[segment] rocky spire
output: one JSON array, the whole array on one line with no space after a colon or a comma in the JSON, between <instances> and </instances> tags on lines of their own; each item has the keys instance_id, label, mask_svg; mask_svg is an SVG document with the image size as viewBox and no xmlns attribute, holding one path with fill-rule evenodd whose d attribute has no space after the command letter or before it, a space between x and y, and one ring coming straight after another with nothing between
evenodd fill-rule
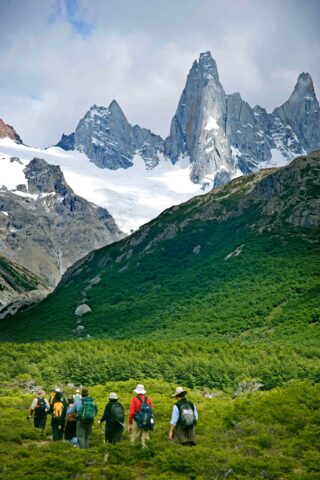
<instances>
[{"instance_id":1,"label":"rocky spire","mask_svg":"<svg viewBox=\"0 0 320 480\"><path fill-rule=\"evenodd\" d=\"M7 124L1 119L0 120L0 138L9 138L15 141L16 143L21 144L23 143L20 137L16 132L13 127Z\"/></svg>"}]
</instances>

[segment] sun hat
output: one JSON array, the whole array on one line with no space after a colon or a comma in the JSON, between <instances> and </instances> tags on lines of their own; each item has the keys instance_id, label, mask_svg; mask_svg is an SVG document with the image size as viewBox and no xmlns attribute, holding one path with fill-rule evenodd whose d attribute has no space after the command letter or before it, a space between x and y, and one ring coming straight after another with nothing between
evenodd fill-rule
<instances>
[{"instance_id":1,"label":"sun hat","mask_svg":"<svg viewBox=\"0 0 320 480\"><path fill-rule=\"evenodd\" d=\"M183 393L187 394L186 393L188 392L181 387L177 387L174 394L172 395L171 396L171 397L175 397L181 395Z\"/></svg>"},{"instance_id":2,"label":"sun hat","mask_svg":"<svg viewBox=\"0 0 320 480\"><path fill-rule=\"evenodd\" d=\"M139 383L133 391L138 394L146 394L146 391L144 385L140 384Z\"/></svg>"},{"instance_id":3,"label":"sun hat","mask_svg":"<svg viewBox=\"0 0 320 480\"><path fill-rule=\"evenodd\" d=\"M111 400L117 400L118 398L117 394L115 392L111 392L109 395L108 399Z\"/></svg>"},{"instance_id":4,"label":"sun hat","mask_svg":"<svg viewBox=\"0 0 320 480\"><path fill-rule=\"evenodd\" d=\"M40 388L37 392L37 397L44 397L45 395L45 391L41 389Z\"/></svg>"}]
</instances>

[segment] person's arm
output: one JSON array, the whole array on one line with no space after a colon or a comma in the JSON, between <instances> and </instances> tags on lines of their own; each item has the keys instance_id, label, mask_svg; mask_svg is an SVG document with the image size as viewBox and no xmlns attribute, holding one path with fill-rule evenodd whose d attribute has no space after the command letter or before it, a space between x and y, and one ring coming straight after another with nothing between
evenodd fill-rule
<instances>
[{"instance_id":1,"label":"person's arm","mask_svg":"<svg viewBox=\"0 0 320 480\"><path fill-rule=\"evenodd\" d=\"M137 398L135 397L133 398L132 398L130 406L128 422L128 431L130 434L131 430L132 424L134 416L136 413L136 401L140 401L135 399Z\"/></svg>"},{"instance_id":2,"label":"person's arm","mask_svg":"<svg viewBox=\"0 0 320 480\"><path fill-rule=\"evenodd\" d=\"M194 411L194 415L196 420L198 421L198 413L195 405L193 403Z\"/></svg>"},{"instance_id":3,"label":"person's arm","mask_svg":"<svg viewBox=\"0 0 320 480\"><path fill-rule=\"evenodd\" d=\"M99 423L102 423L107 420L108 410L109 404L106 404L103 415L100 420Z\"/></svg>"},{"instance_id":4,"label":"person's arm","mask_svg":"<svg viewBox=\"0 0 320 480\"><path fill-rule=\"evenodd\" d=\"M81 400L77 400L72 406L67 409L67 414L71 413L78 412L81 407L82 403Z\"/></svg>"},{"instance_id":5,"label":"person's arm","mask_svg":"<svg viewBox=\"0 0 320 480\"><path fill-rule=\"evenodd\" d=\"M37 405L38 399L36 398L34 398L29 409L29 416L32 417L34 413L34 411Z\"/></svg>"},{"instance_id":6,"label":"person's arm","mask_svg":"<svg viewBox=\"0 0 320 480\"><path fill-rule=\"evenodd\" d=\"M175 405L174 405L172 410L172 414L168 436L169 440L172 440L173 438L173 433L178 421L179 417L179 410L177 406Z\"/></svg>"}]
</instances>

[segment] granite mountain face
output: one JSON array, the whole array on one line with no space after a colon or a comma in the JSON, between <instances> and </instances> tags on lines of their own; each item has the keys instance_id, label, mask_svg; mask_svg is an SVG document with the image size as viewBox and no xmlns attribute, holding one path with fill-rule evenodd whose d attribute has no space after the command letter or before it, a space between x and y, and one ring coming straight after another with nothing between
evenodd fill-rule
<instances>
[{"instance_id":1,"label":"granite mountain face","mask_svg":"<svg viewBox=\"0 0 320 480\"><path fill-rule=\"evenodd\" d=\"M18 158L7 158L3 156L0 160L0 167L7 168L5 164L10 164L10 168L15 168L23 171L25 182L17 185L15 189L9 189L4 186L0 187L0 252L7 260L15 263L38 279L42 289L46 286L46 293L56 285L68 267L92 250L106 245L121 238L122 234L109 213L104 209L95 205L76 195L66 182L59 166L49 165L43 159L35 158L28 163L22 161ZM3 299L1 294L2 304L6 303Z\"/></svg>"},{"instance_id":2,"label":"granite mountain face","mask_svg":"<svg viewBox=\"0 0 320 480\"><path fill-rule=\"evenodd\" d=\"M121 168L129 168L133 163L133 158L135 154L140 154L144 160L147 168L151 168L157 165L164 151L164 143L161 137L155 135L148 130L135 125L131 127L118 103L114 100L107 108L94 105L79 123L74 133L69 136L64 135L58 145L66 150L75 149L86 154L96 165L102 168L116 169Z\"/></svg>"},{"instance_id":3,"label":"granite mountain face","mask_svg":"<svg viewBox=\"0 0 320 480\"><path fill-rule=\"evenodd\" d=\"M68 269L53 294L31 310L13 318L10 324L1 324L0 335L2 339L17 340L22 325L27 327L31 340L43 340L52 336L63 339L78 337L76 307L85 304L88 309L81 319L81 336L123 338L137 337L157 339L186 339L189 335L216 339L225 334L238 339L240 335L254 335L260 340L290 334L304 329L306 335L314 335L314 323L319 317L317 294L319 290L320 164L320 150L293 160L287 167L268 169L236 179L204 195L193 198L185 203L171 208L127 238L90 254ZM45 333L37 327L46 321L47 327Z\"/></svg>"},{"instance_id":4,"label":"granite mountain face","mask_svg":"<svg viewBox=\"0 0 320 480\"><path fill-rule=\"evenodd\" d=\"M209 52L200 54L199 61L195 61L190 71L175 114L171 123L170 134L165 140L145 129L138 126L131 126L116 101L112 102L108 108L93 106L79 123L74 133L63 136L58 145L67 150L73 149L83 152L99 167L114 169L132 167L136 153L142 157L148 169L152 169L164 158L174 163L179 162L183 157L188 157L191 165L190 177L193 182L213 186L218 186L237 176L257 171L268 166L279 166L285 164L296 156L315 150L320 147L320 120L319 105L310 75L306 73L300 74L293 92L285 103L270 113L258 105L253 108L241 98L240 93L226 94L220 82L216 63Z\"/></svg>"}]
</instances>

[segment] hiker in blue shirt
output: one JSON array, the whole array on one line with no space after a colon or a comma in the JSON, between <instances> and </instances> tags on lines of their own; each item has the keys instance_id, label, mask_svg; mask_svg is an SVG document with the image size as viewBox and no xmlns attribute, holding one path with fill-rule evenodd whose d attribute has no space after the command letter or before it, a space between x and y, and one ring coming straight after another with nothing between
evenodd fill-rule
<instances>
[{"instance_id":1,"label":"hiker in blue shirt","mask_svg":"<svg viewBox=\"0 0 320 480\"><path fill-rule=\"evenodd\" d=\"M77 415L76 434L78 439L80 448L85 449L89 447L89 437L91 433L94 419L97 414L98 410L96 405L93 399L89 395L87 388L83 388L81 392L82 398L77 400L72 406L67 409L67 415L76 411Z\"/></svg>"},{"instance_id":2,"label":"hiker in blue shirt","mask_svg":"<svg viewBox=\"0 0 320 480\"><path fill-rule=\"evenodd\" d=\"M176 404L173 406L169 432L169 440L172 440L176 443L189 446L196 445L195 428L198 418L196 407L193 403L186 398L187 391L181 387L177 387L175 393L170 396L177 400Z\"/></svg>"}]
</instances>

